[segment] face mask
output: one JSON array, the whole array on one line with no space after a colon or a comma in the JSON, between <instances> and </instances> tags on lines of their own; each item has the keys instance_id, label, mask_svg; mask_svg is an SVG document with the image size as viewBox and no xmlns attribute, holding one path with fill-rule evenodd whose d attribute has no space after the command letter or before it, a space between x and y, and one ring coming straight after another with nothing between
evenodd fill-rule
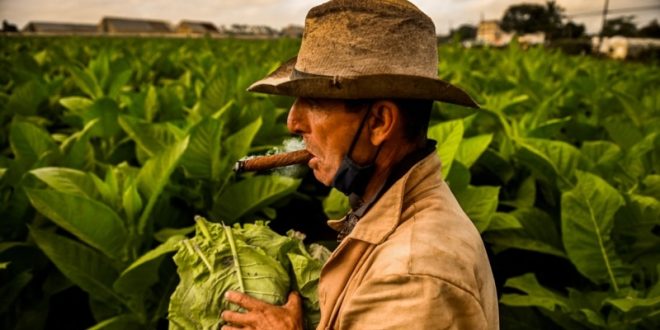
<instances>
[{"instance_id":1,"label":"face mask","mask_svg":"<svg viewBox=\"0 0 660 330\"><path fill-rule=\"evenodd\" d=\"M375 167L373 163L365 166L360 166L353 161L347 154L343 159L332 182L332 186L348 196L353 193L360 195L362 195L374 171Z\"/></svg>"},{"instance_id":2,"label":"face mask","mask_svg":"<svg viewBox=\"0 0 660 330\"><path fill-rule=\"evenodd\" d=\"M350 147L347 153L344 157L333 179L331 186L339 190L347 196L353 194L362 195L373 174L375 167L374 163L365 166L361 166L355 163L350 157L360 135L363 127L370 113L369 109L363 119L357 132L354 136ZM375 160L380 150L380 145L373 159Z\"/></svg>"}]
</instances>

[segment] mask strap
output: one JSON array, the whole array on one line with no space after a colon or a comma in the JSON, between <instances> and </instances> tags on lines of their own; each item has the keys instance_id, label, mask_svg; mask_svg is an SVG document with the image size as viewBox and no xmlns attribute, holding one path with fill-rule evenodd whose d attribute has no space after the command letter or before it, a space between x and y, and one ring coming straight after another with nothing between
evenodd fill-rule
<instances>
[{"instance_id":1,"label":"mask strap","mask_svg":"<svg viewBox=\"0 0 660 330\"><path fill-rule=\"evenodd\" d=\"M348 158L352 160L352 153L356 145L364 125L369 116L370 112L370 109L371 105L370 105L365 115L361 121L360 125L357 132L356 133L353 138L351 144L347 153Z\"/></svg>"}]
</instances>

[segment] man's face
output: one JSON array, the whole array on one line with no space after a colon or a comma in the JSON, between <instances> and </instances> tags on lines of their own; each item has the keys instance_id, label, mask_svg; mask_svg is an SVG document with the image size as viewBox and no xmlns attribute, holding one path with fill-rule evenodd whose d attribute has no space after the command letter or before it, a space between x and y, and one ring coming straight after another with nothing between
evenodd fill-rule
<instances>
[{"instance_id":1,"label":"man's face","mask_svg":"<svg viewBox=\"0 0 660 330\"><path fill-rule=\"evenodd\" d=\"M328 186L332 183L335 174L355 135L365 111L353 112L347 111L344 102L340 100L326 99L297 98L288 115L287 125L290 132L300 135L306 144L306 149L314 155L308 164L313 171L315 177L322 183ZM360 151L359 142L352 156L358 163Z\"/></svg>"}]
</instances>

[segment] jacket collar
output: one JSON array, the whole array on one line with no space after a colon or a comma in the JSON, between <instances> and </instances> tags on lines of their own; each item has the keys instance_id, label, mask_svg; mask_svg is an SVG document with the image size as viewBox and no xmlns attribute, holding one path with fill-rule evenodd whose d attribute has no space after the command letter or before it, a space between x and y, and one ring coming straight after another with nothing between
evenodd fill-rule
<instances>
[{"instance_id":1,"label":"jacket collar","mask_svg":"<svg viewBox=\"0 0 660 330\"><path fill-rule=\"evenodd\" d=\"M361 240L373 244L378 244L384 241L396 228L401 223L403 211L412 205L418 193L436 186L442 182L441 175L441 163L436 152L432 152L409 169L407 173L400 178L381 196L358 222L347 238ZM347 217L340 220L328 220L328 225L336 230L340 230Z\"/></svg>"}]
</instances>

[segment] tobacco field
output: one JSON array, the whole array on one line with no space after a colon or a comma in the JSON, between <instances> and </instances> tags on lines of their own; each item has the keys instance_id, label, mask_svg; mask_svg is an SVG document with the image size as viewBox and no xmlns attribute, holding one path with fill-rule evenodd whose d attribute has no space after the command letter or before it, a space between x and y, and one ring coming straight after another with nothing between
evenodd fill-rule
<instances>
[{"instance_id":1,"label":"tobacco field","mask_svg":"<svg viewBox=\"0 0 660 330\"><path fill-rule=\"evenodd\" d=\"M292 228L307 234L306 243L318 242L332 248L333 235L324 220L343 216L347 204L341 194L316 184L309 173L293 177L278 172L234 175L232 165L246 155L269 152L290 137L285 124L292 98L246 93L245 88L297 53L299 40L239 40L51 37L27 38L0 37L0 306L0 329L167 329L167 306L179 279L172 258L177 240L193 233L196 215L231 225L266 220L280 234ZM657 63L628 63L565 54L541 48L523 49L514 44L505 49L464 49L457 45L440 45L439 76L466 89L483 108L476 110L436 103L428 136L438 141L443 176L485 240L499 291L501 329L655 329L660 328L660 68Z\"/></svg>"}]
</instances>

